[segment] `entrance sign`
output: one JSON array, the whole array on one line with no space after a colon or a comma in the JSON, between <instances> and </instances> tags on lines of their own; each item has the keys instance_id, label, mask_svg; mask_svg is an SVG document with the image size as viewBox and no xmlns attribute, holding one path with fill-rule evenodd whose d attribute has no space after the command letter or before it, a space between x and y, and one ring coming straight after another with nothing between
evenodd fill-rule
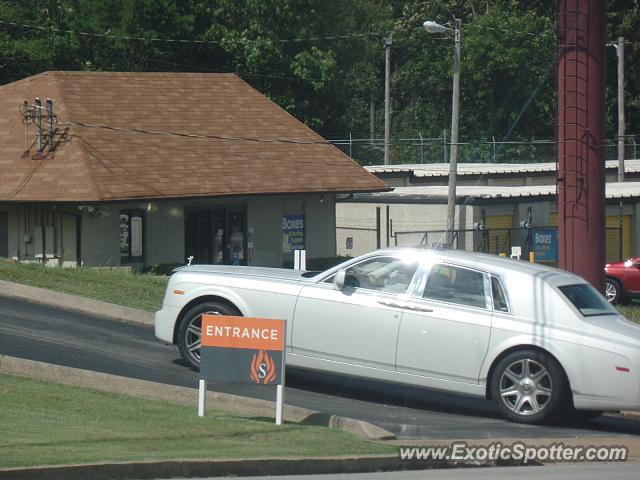
<instances>
[{"instance_id":1,"label":"entrance sign","mask_svg":"<svg viewBox=\"0 0 640 480\"><path fill-rule=\"evenodd\" d=\"M276 424L282 424L283 391L285 378L285 342L286 324L284 320L203 314L201 325L201 346L199 415L204 417L206 389L206 380L233 383L251 383L257 385L277 385Z\"/></svg>"}]
</instances>

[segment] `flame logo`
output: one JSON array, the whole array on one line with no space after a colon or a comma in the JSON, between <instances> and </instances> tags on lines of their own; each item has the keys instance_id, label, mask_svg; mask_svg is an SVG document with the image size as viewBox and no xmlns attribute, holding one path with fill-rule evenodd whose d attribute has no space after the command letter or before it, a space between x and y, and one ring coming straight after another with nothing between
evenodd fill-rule
<instances>
[{"instance_id":1,"label":"flame logo","mask_svg":"<svg viewBox=\"0 0 640 480\"><path fill-rule=\"evenodd\" d=\"M276 375L276 367L275 363L269 355L264 350L260 350L257 354L255 352L251 362L250 379L259 384L267 384L273 381Z\"/></svg>"}]
</instances>

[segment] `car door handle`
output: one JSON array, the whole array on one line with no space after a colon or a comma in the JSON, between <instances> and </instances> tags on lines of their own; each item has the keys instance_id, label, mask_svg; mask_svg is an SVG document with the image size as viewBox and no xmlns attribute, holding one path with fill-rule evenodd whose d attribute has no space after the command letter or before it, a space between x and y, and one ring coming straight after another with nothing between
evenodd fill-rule
<instances>
[{"instance_id":1,"label":"car door handle","mask_svg":"<svg viewBox=\"0 0 640 480\"><path fill-rule=\"evenodd\" d=\"M408 310L420 312L427 312L425 313L433 312L433 309L428 308L424 307L407 305L407 306L403 307Z\"/></svg>"},{"instance_id":2,"label":"car door handle","mask_svg":"<svg viewBox=\"0 0 640 480\"><path fill-rule=\"evenodd\" d=\"M378 299L378 303L389 307L398 308L404 308L404 305L389 301L379 300Z\"/></svg>"}]
</instances>

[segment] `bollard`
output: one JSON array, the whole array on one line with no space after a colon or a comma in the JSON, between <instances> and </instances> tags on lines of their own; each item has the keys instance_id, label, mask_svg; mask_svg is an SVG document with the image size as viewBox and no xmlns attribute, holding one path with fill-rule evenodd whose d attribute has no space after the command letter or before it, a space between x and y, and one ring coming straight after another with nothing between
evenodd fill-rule
<instances>
[{"instance_id":1,"label":"bollard","mask_svg":"<svg viewBox=\"0 0 640 480\"><path fill-rule=\"evenodd\" d=\"M530 263L535 263L535 252L531 251L530 253L529 251L529 259Z\"/></svg>"}]
</instances>

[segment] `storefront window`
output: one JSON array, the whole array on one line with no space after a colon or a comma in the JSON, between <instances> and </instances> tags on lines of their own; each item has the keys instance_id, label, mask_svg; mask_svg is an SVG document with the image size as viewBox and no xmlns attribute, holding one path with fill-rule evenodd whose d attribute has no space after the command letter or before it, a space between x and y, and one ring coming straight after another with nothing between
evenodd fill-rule
<instances>
[{"instance_id":1,"label":"storefront window","mask_svg":"<svg viewBox=\"0 0 640 480\"><path fill-rule=\"evenodd\" d=\"M132 263L144 261L144 210L122 210L120 213L120 243L121 263Z\"/></svg>"}]
</instances>

